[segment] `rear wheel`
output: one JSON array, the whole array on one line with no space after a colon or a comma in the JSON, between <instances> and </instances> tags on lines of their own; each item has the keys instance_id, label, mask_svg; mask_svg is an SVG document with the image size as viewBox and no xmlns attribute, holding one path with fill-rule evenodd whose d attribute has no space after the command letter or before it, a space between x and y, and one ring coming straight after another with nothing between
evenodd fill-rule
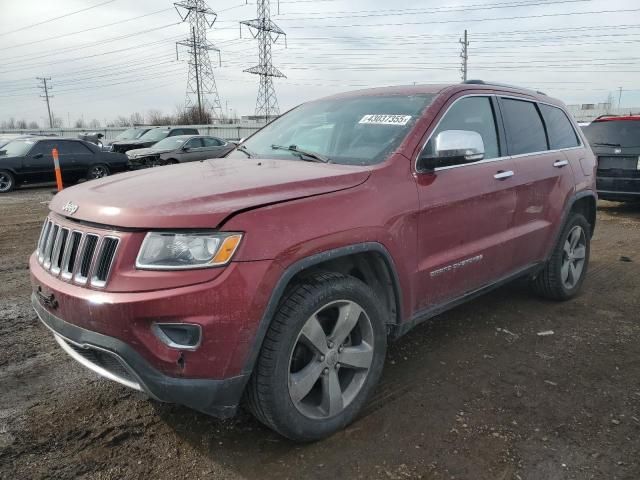
<instances>
[{"instance_id":1,"label":"rear wheel","mask_svg":"<svg viewBox=\"0 0 640 480\"><path fill-rule=\"evenodd\" d=\"M88 171L87 175L87 179L89 180L101 178L108 176L110 173L108 166L103 164L97 164L91 166Z\"/></svg>"},{"instance_id":2,"label":"rear wheel","mask_svg":"<svg viewBox=\"0 0 640 480\"><path fill-rule=\"evenodd\" d=\"M10 172L4 170L0 170L0 193L5 193L9 192L14 189L15 185L15 180L13 176Z\"/></svg>"},{"instance_id":3,"label":"rear wheel","mask_svg":"<svg viewBox=\"0 0 640 480\"><path fill-rule=\"evenodd\" d=\"M250 409L258 419L284 436L297 441L310 441L323 438L348 425L355 417L378 382L383 366L386 349L386 330L381 308L372 290L358 279L340 274L322 273L305 279L294 286L280 306L266 335L259 358L247 390L247 402Z\"/></svg>"},{"instance_id":4,"label":"rear wheel","mask_svg":"<svg viewBox=\"0 0 640 480\"><path fill-rule=\"evenodd\" d=\"M537 293L546 298L557 300L568 300L577 294L583 282L587 272L590 252L590 226L584 216L576 213L570 217L563 230L551 256L540 273L532 281L532 286Z\"/></svg>"}]
</instances>

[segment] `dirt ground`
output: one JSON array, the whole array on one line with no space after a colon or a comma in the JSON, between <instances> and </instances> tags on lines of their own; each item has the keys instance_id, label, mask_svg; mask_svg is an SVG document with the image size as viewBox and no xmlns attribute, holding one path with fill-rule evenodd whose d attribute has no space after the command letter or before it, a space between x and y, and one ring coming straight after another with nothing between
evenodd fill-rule
<instances>
[{"instance_id":1,"label":"dirt ground","mask_svg":"<svg viewBox=\"0 0 640 480\"><path fill-rule=\"evenodd\" d=\"M498 479L640 479L640 206L601 202L589 273L581 296L567 303L545 302L529 294L525 284L511 284L422 325L391 346L381 385L360 419L345 430L324 441L308 445L295 445L268 430L243 411L233 420L219 421L181 407L155 403L142 395L105 380L79 366L62 352L30 308L27 258L34 247L51 196L50 188L21 190L0 197L0 479L75 478L90 479L261 478ZM555 333L546 337L536 334L549 329Z\"/></svg>"}]
</instances>

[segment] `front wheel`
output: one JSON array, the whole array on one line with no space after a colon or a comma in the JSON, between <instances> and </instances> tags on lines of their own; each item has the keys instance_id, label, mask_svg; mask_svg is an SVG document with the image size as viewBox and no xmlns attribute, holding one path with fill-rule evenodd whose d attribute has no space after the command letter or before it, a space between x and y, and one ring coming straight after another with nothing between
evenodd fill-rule
<instances>
[{"instance_id":1,"label":"front wheel","mask_svg":"<svg viewBox=\"0 0 640 480\"><path fill-rule=\"evenodd\" d=\"M590 225L583 215L575 213L571 216L565 225L558 241L551 256L540 273L532 281L532 286L537 293L546 298L557 300L568 300L577 294L586 276L590 253L590 240L591 236Z\"/></svg>"},{"instance_id":2,"label":"front wheel","mask_svg":"<svg viewBox=\"0 0 640 480\"><path fill-rule=\"evenodd\" d=\"M88 171L87 176L87 180L102 178L108 176L110 173L109 169L107 165L101 164L97 164L91 166Z\"/></svg>"},{"instance_id":3,"label":"front wheel","mask_svg":"<svg viewBox=\"0 0 640 480\"><path fill-rule=\"evenodd\" d=\"M0 170L0 193L5 193L9 192L14 189L15 185L15 180L12 174L8 171Z\"/></svg>"},{"instance_id":4,"label":"front wheel","mask_svg":"<svg viewBox=\"0 0 640 480\"><path fill-rule=\"evenodd\" d=\"M372 290L357 278L333 273L319 273L302 280L291 289L276 313L265 338L257 364L248 387L247 400L249 408L258 419L284 436L297 441L311 441L326 437L349 424L363 406L381 376L386 350L386 329L381 307Z\"/></svg>"}]
</instances>

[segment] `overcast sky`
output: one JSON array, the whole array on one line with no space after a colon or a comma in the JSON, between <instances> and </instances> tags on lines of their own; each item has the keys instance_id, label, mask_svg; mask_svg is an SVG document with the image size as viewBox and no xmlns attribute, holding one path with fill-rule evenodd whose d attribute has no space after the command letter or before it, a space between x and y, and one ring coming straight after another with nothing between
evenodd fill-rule
<instances>
[{"instance_id":1,"label":"overcast sky","mask_svg":"<svg viewBox=\"0 0 640 480\"><path fill-rule=\"evenodd\" d=\"M469 31L469 77L534 87L570 103L603 103L611 92L616 100L622 86L622 107L640 107L640 3L636 0L455 0L451 1L379 0L281 0L278 13L277 1L271 4L272 18L287 34L287 49L282 38L273 48L274 63L288 78L274 80L280 106L283 111L305 100L359 87L417 83L456 82L460 80L459 38L466 27ZM52 77L52 111L66 123L82 116L87 121L96 118L102 123L117 116L157 109L171 114L184 102L188 65L176 59L175 41L188 37L188 25L181 22L170 0L0 0L0 121L13 117L46 124L46 105L38 95L36 76ZM245 29L241 39L237 21L256 17L255 0L210 0L209 5L219 16L207 38L221 49L221 68L216 53L211 56L223 109L240 114L253 114L259 77L241 71L257 63L257 44Z\"/></svg>"}]
</instances>

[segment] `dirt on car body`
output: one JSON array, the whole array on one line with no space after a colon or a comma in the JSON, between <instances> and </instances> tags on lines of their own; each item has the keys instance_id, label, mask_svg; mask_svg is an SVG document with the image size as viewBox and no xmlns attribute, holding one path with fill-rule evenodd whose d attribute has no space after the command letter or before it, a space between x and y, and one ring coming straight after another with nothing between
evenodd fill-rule
<instances>
[{"instance_id":1,"label":"dirt on car body","mask_svg":"<svg viewBox=\"0 0 640 480\"><path fill-rule=\"evenodd\" d=\"M391 344L382 381L359 419L345 430L321 442L301 446L285 440L245 413L223 422L183 407L161 404L86 371L63 353L31 309L27 259L34 248L51 195L49 189L23 189L4 196L0 203L0 302L0 478L346 478L599 479L640 479L640 322L640 206L600 203L589 273L580 297L561 304L538 300L524 285L512 284L436 318Z\"/></svg>"}]
</instances>

